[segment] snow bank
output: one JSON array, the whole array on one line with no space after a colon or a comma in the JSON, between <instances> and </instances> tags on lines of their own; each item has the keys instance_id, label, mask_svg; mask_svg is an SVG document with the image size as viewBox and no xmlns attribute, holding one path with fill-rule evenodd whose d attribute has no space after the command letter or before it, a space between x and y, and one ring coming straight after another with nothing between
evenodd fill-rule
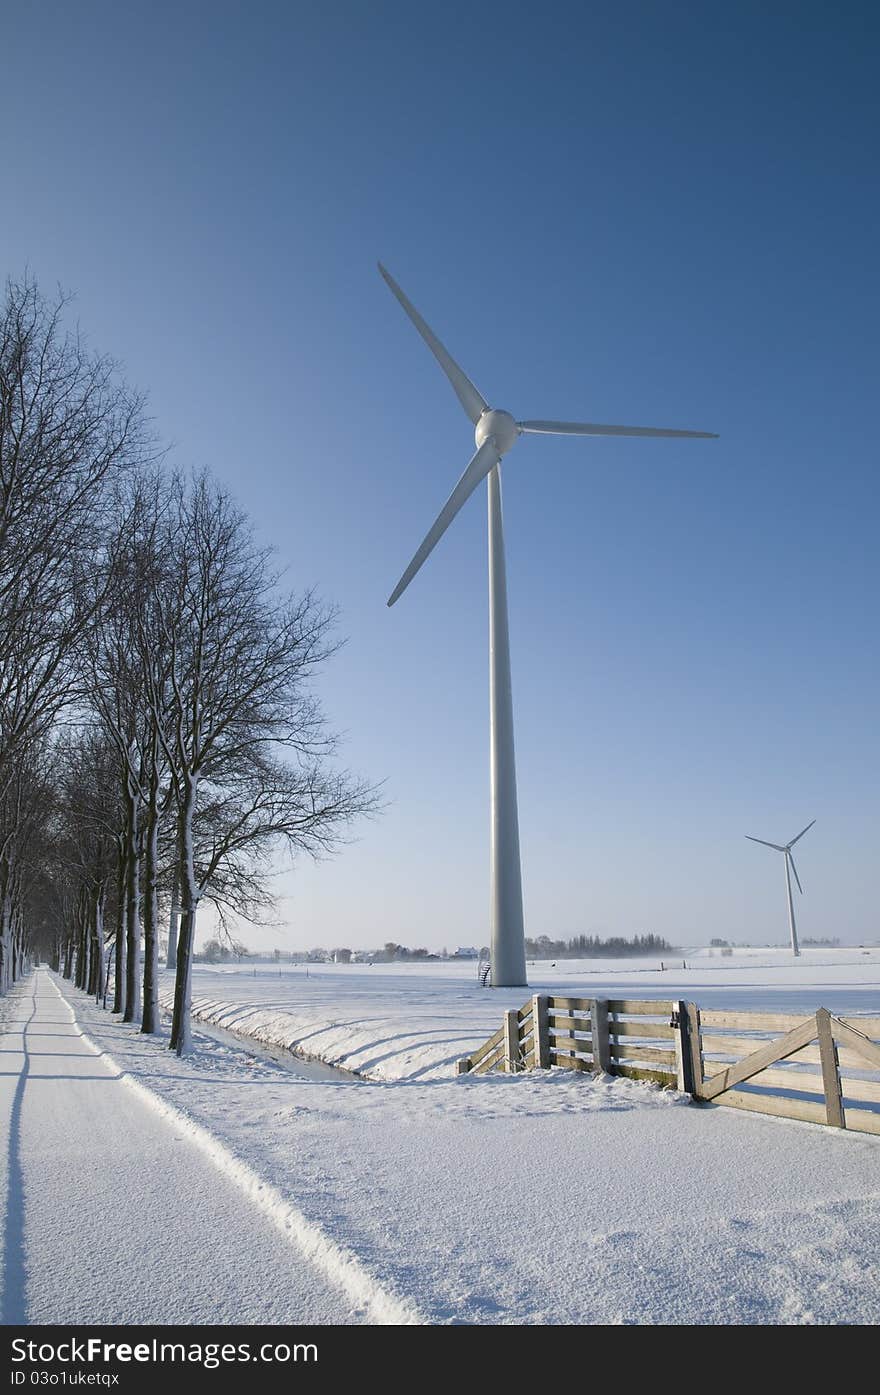
<instances>
[{"instance_id":1,"label":"snow bank","mask_svg":"<svg viewBox=\"0 0 880 1395\"><path fill-rule=\"evenodd\" d=\"M649 961L567 961L529 965L530 988L492 990L479 987L474 961L380 965L314 965L196 966L193 978L193 1012L199 1021L381 1081L449 1079L455 1074L455 1061L468 1054L500 1026L503 1009L521 1006L531 991L574 996L686 998L704 1007L812 1013L821 1005L843 1016L880 1012L880 950L807 950L798 961L785 951L741 951L728 958L704 952L685 960ZM170 979L163 980L162 1004L169 1010L174 996Z\"/></svg>"}]
</instances>

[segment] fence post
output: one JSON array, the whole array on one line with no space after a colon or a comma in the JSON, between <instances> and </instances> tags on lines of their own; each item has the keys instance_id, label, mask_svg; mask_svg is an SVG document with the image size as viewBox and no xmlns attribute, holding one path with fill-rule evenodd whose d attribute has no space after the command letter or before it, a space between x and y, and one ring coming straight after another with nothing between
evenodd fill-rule
<instances>
[{"instance_id":1,"label":"fence post","mask_svg":"<svg viewBox=\"0 0 880 1395\"><path fill-rule=\"evenodd\" d=\"M546 995L535 994L532 1001L534 1057L535 1068L540 1069L551 1068L549 1030L548 999Z\"/></svg>"},{"instance_id":2,"label":"fence post","mask_svg":"<svg viewBox=\"0 0 880 1395\"><path fill-rule=\"evenodd\" d=\"M824 1008L819 1008L816 1014L817 1031L826 1107L826 1123L842 1129L846 1127L842 1098L837 1047L832 1034L830 1013Z\"/></svg>"},{"instance_id":3,"label":"fence post","mask_svg":"<svg viewBox=\"0 0 880 1395\"><path fill-rule=\"evenodd\" d=\"M677 1087L679 1091L693 1094L692 1063L689 1040L689 1025L686 1001L672 1001L671 1025L674 1031L677 1080Z\"/></svg>"},{"instance_id":4,"label":"fence post","mask_svg":"<svg viewBox=\"0 0 880 1395\"><path fill-rule=\"evenodd\" d=\"M694 1003L685 1002L688 1030L688 1047L690 1055L691 1071L691 1092L693 1099L701 1098L704 1079L703 1062L703 1051L700 1010Z\"/></svg>"},{"instance_id":5,"label":"fence post","mask_svg":"<svg viewBox=\"0 0 880 1395\"><path fill-rule=\"evenodd\" d=\"M609 1024L607 1000L592 999L590 1008L593 1066L595 1073L612 1073L610 1046Z\"/></svg>"},{"instance_id":6,"label":"fence post","mask_svg":"<svg viewBox=\"0 0 880 1395\"><path fill-rule=\"evenodd\" d=\"M507 1073L516 1073L520 1068L518 1009L505 1010L503 1023L504 1037L504 1068Z\"/></svg>"},{"instance_id":7,"label":"fence post","mask_svg":"<svg viewBox=\"0 0 880 1395\"><path fill-rule=\"evenodd\" d=\"M471 1068L471 1062L470 1057L465 1057L459 1059L456 1063L456 1075L460 1075L469 1073Z\"/></svg>"},{"instance_id":8,"label":"fence post","mask_svg":"<svg viewBox=\"0 0 880 1395\"><path fill-rule=\"evenodd\" d=\"M675 1046L677 1073L677 1089L690 1094L694 1099L698 1097L702 1083L702 1057L699 1020L699 1012L694 1004L681 1000L672 1002L671 1025L675 1032Z\"/></svg>"}]
</instances>

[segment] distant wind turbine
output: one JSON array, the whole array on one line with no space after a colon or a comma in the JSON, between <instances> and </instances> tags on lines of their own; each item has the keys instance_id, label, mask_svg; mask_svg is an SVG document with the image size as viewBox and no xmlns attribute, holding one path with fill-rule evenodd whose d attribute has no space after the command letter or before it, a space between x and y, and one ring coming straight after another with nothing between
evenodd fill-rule
<instances>
[{"instance_id":1,"label":"distant wind turbine","mask_svg":"<svg viewBox=\"0 0 880 1395\"><path fill-rule=\"evenodd\" d=\"M778 845L746 835L747 839L782 852L784 856L791 943L793 954L796 958L800 953L797 939L790 874L790 870L794 874L799 890L803 895L803 891L791 851L794 844L816 823L815 819L786 845Z\"/></svg>"},{"instance_id":2,"label":"distant wind turbine","mask_svg":"<svg viewBox=\"0 0 880 1395\"><path fill-rule=\"evenodd\" d=\"M525 986L526 976L506 584L502 521L500 461L522 434L604 436L716 438L714 433L546 420L517 421L509 412L491 407L446 350L381 263L378 270L446 374L467 416L473 424L477 450L388 600L389 607L396 602L418 572L460 509L484 478L488 478L490 713L491 888L491 986Z\"/></svg>"}]
</instances>

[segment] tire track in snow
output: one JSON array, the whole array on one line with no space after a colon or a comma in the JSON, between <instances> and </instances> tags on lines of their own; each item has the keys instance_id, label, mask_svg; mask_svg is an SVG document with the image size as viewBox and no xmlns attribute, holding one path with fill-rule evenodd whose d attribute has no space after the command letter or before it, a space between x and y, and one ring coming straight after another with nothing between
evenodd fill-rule
<instances>
[{"instance_id":1,"label":"tire track in snow","mask_svg":"<svg viewBox=\"0 0 880 1395\"><path fill-rule=\"evenodd\" d=\"M291 1243L329 1280L342 1289L351 1302L363 1311L368 1320L377 1325L404 1325L427 1324L428 1320L415 1305L378 1280L354 1253L336 1242L281 1194L276 1187L260 1178L254 1169L218 1138L178 1107L165 1100L127 1071L106 1051L99 1047L80 1026L73 1006L59 987L53 976L49 976L53 987L70 1014L73 1027L86 1046L115 1072L120 1080L157 1114L181 1130L200 1150L275 1226L286 1240Z\"/></svg>"}]
</instances>

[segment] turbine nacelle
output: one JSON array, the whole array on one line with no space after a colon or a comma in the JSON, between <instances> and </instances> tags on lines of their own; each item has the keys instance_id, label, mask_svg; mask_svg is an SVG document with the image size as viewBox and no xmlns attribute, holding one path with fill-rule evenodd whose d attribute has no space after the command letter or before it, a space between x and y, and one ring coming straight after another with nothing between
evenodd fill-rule
<instances>
[{"instance_id":1,"label":"turbine nacelle","mask_svg":"<svg viewBox=\"0 0 880 1395\"><path fill-rule=\"evenodd\" d=\"M474 435L477 447L482 447L490 437L494 438L495 446L499 456L503 456L516 442L521 433L518 425L512 415L505 411L497 409L486 409L476 422Z\"/></svg>"}]
</instances>

